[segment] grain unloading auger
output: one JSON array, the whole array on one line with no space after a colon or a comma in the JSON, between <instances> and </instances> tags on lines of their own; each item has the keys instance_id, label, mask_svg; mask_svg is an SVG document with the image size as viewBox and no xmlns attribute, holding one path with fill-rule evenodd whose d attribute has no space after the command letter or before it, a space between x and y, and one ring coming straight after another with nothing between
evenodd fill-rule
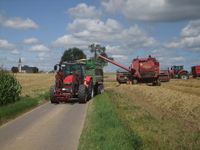
<instances>
[{"instance_id":1,"label":"grain unloading auger","mask_svg":"<svg viewBox=\"0 0 200 150\"><path fill-rule=\"evenodd\" d=\"M159 79L159 75L160 67L159 62L154 58L150 56L147 58L137 58L133 59L133 60L129 68L122 65L112 60L101 55L98 55L98 58L104 59L103 60L108 62L121 68L127 71L131 74L131 78L130 79L133 84L140 83L153 83L151 84L160 86L161 84Z\"/></svg>"}]
</instances>

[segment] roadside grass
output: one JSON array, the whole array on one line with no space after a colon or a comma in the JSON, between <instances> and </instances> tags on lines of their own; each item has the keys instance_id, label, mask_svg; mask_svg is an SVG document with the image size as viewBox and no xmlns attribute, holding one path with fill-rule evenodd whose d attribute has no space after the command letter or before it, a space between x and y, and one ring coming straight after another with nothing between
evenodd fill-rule
<instances>
[{"instance_id":1,"label":"roadside grass","mask_svg":"<svg viewBox=\"0 0 200 150\"><path fill-rule=\"evenodd\" d=\"M49 99L49 92L43 92L43 94L38 95L34 97L28 97L30 96L22 97L21 97L19 101L3 106L0 107L0 125L7 122L11 119L12 119L29 110L34 108L39 105L43 103Z\"/></svg>"},{"instance_id":2,"label":"roadside grass","mask_svg":"<svg viewBox=\"0 0 200 150\"><path fill-rule=\"evenodd\" d=\"M142 145L142 141L140 137L134 132L122 124L115 111L112 103L108 93L104 92L103 94L97 96L90 102L84 128L80 137L79 150L132 150L141 149Z\"/></svg>"}]
</instances>

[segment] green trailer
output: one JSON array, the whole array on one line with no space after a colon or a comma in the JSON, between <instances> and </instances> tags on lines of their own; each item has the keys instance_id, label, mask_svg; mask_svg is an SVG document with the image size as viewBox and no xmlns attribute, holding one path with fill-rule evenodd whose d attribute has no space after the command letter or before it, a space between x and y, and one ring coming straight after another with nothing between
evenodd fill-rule
<instances>
[{"instance_id":1,"label":"green trailer","mask_svg":"<svg viewBox=\"0 0 200 150\"><path fill-rule=\"evenodd\" d=\"M104 82L103 71L103 66L97 61L93 59L85 59L80 61L83 62L85 65L85 69L86 75L91 76L92 78L94 89L94 94L99 94L103 92L104 91L103 80Z\"/></svg>"}]
</instances>

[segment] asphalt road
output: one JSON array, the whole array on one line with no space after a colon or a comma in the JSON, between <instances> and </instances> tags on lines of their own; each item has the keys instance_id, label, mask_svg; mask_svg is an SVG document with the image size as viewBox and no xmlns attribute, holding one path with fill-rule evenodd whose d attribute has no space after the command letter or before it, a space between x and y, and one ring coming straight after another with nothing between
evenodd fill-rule
<instances>
[{"instance_id":1,"label":"asphalt road","mask_svg":"<svg viewBox=\"0 0 200 150\"><path fill-rule=\"evenodd\" d=\"M56 105L47 103L29 112L6 124L0 127L0 150L76 150L78 146L79 140L83 126L87 108L87 104L81 104L77 103L73 104L60 104Z\"/></svg>"}]
</instances>

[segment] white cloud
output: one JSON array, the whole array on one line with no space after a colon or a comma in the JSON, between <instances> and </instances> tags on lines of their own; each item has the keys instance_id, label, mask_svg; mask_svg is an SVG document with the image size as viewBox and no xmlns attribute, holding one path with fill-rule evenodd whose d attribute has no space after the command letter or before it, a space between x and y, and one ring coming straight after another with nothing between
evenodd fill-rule
<instances>
[{"instance_id":1,"label":"white cloud","mask_svg":"<svg viewBox=\"0 0 200 150\"><path fill-rule=\"evenodd\" d=\"M48 58L49 58L49 54L45 52L42 52L38 53L39 60L44 60Z\"/></svg>"},{"instance_id":2,"label":"white cloud","mask_svg":"<svg viewBox=\"0 0 200 150\"><path fill-rule=\"evenodd\" d=\"M120 59L127 60L129 58L125 55L112 55L111 57L115 59L115 58Z\"/></svg>"},{"instance_id":3,"label":"white cloud","mask_svg":"<svg viewBox=\"0 0 200 150\"><path fill-rule=\"evenodd\" d=\"M166 44L166 47L171 48L183 48L189 50L197 51L200 52L200 20L195 20L197 21L190 21L182 30L179 38L174 41L173 41L170 43Z\"/></svg>"},{"instance_id":4,"label":"white cloud","mask_svg":"<svg viewBox=\"0 0 200 150\"><path fill-rule=\"evenodd\" d=\"M81 3L76 6L77 7L71 8L67 11L72 17L77 18L98 18L100 15L101 14L100 11L97 10L95 6L88 6L88 5L84 3Z\"/></svg>"},{"instance_id":5,"label":"white cloud","mask_svg":"<svg viewBox=\"0 0 200 150\"><path fill-rule=\"evenodd\" d=\"M10 52L13 54L19 54L20 52L16 49L15 49Z\"/></svg>"},{"instance_id":6,"label":"white cloud","mask_svg":"<svg viewBox=\"0 0 200 150\"><path fill-rule=\"evenodd\" d=\"M87 48L88 46L88 42L83 39L77 38L71 35L65 35L63 36L62 36L56 39L52 44L53 46L58 47L63 47L68 48L72 47Z\"/></svg>"},{"instance_id":7,"label":"white cloud","mask_svg":"<svg viewBox=\"0 0 200 150\"><path fill-rule=\"evenodd\" d=\"M200 18L200 1L198 0L103 0L102 2L102 6L104 7L107 12L116 13L116 12L121 13L127 18L131 20L155 21L174 21L191 19L195 19Z\"/></svg>"},{"instance_id":8,"label":"white cloud","mask_svg":"<svg viewBox=\"0 0 200 150\"><path fill-rule=\"evenodd\" d=\"M32 46L29 50L31 51L40 52L50 51L48 50L50 49L45 46L41 44L37 45Z\"/></svg>"},{"instance_id":9,"label":"white cloud","mask_svg":"<svg viewBox=\"0 0 200 150\"><path fill-rule=\"evenodd\" d=\"M35 29L39 28L38 24L37 24L32 20L28 18L26 19L24 19L17 17L10 18L0 15L0 26L11 28L16 29Z\"/></svg>"},{"instance_id":10,"label":"white cloud","mask_svg":"<svg viewBox=\"0 0 200 150\"><path fill-rule=\"evenodd\" d=\"M151 47L157 45L157 44L156 40L152 37L148 36L148 34L143 31L136 25L132 26L128 28L125 28L116 20L108 18L105 22L99 19L76 19L71 23L68 24L67 29L70 33L56 39L53 43L54 46L61 47L76 47L74 46L87 48L89 44L94 43L104 43L104 45L116 45L116 43L122 48L126 49L128 48L132 50L136 48Z\"/></svg>"},{"instance_id":11,"label":"white cloud","mask_svg":"<svg viewBox=\"0 0 200 150\"><path fill-rule=\"evenodd\" d=\"M11 43L10 44L7 40L1 39L0 40L0 49L6 49L10 50L16 47L15 46L15 45Z\"/></svg>"},{"instance_id":12,"label":"white cloud","mask_svg":"<svg viewBox=\"0 0 200 150\"><path fill-rule=\"evenodd\" d=\"M39 42L40 41L36 38L26 38L28 39L24 39L23 42L24 44L31 45L38 44Z\"/></svg>"}]
</instances>

